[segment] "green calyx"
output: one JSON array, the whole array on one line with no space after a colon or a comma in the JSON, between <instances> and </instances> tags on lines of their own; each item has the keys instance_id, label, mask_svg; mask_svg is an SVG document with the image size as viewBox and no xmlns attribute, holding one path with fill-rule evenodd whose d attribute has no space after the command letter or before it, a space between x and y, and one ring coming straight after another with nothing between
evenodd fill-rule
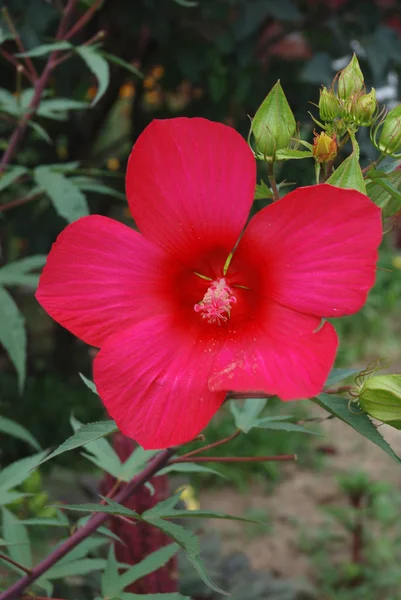
<instances>
[{"instance_id":1,"label":"green calyx","mask_svg":"<svg viewBox=\"0 0 401 600\"><path fill-rule=\"evenodd\" d=\"M340 100L346 101L353 95L362 92L364 88L364 77L360 67L359 62L355 54L354 54L349 64L338 74L337 85L337 93Z\"/></svg>"},{"instance_id":2,"label":"green calyx","mask_svg":"<svg viewBox=\"0 0 401 600\"><path fill-rule=\"evenodd\" d=\"M389 374L387 375L379 375L368 378L362 385L359 391L359 403L362 410L372 417L397 428L401 428L401 374Z\"/></svg>"}]
</instances>

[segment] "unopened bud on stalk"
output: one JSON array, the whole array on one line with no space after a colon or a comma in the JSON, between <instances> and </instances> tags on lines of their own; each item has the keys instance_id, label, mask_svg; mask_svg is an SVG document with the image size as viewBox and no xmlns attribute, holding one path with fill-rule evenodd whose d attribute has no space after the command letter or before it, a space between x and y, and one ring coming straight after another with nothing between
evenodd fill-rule
<instances>
[{"instance_id":1,"label":"unopened bud on stalk","mask_svg":"<svg viewBox=\"0 0 401 600\"><path fill-rule=\"evenodd\" d=\"M401 428L401 374L391 374L387 375L381 375L373 376L364 381L359 391L359 401L361 409L369 415L381 421L397 428Z\"/></svg>"},{"instance_id":2,"label":"unopened bud on stalk","mask_svg":"<svg viewBox=\"0 0 401 600\"><path fill-rule=\"evenodd\" d=\"M336 135L330 136L324 132L319 133L321 134L315 134L315 137L313 143L312 153L316 161L320 163L328 162L332 160L336 157L337 153L337 148Z\"/></svg>"},{"instance_id":3,"label":"unopened bud on stalk","mask_svg":"<svg viewBox=\"0 0 401 600\"><path fill-rule=\"evenodd\" d=\"M371 133L371 137L374 145L382 152L389 155L396 155L396 153L401 151L401 104L389 111L387 116L378 123ZM377 142L377 135L380 128L380 134Z\"/></svg>"},{"instance_id":4,"label":"unopened bud on stalk","mask_svg":"<svg viewBox=\"0 0 401 600\"><path fill-rule=\"evenodd\" d=\"M260 106L255 115L252 121L251 128L255 141L255 150L256 158L272 161L277 150L287 148L296 131L296 123L295 119L279 81L277 82Z\"/></svg>"},{"instance_id":5,"label":"unopened bud on stalk","mask_svg":"<svg viewBox=\"0 0 401 600\"><path fill-rule=\"evenodd\" d=\"M356 94L351 97L346 104L346 111L357 125L364 126L370 126L374 121L377 111L378 106L377 102L375 89L373 87L369 94Z\"/></svg>"},{"instance_id":6,"label":"unopened bud on stalk","mask_svg":"<svg viewBox=\"0 0 401 600\"><path fill-rule=\"evenodd\" d=\"M320 118L325 122L331 122L337 117L341 116L341 108L337 99L334 94L332 89L328 90L325 86L320 90L319 105L319 110Z\"/></svg>"},{"instance_id":7,"label":"unopened bud on stalk","mask_svg":"<svg viewBox=\"0 0 401 600\"><path fill-rule=\"evenodd\" d=\"M355 54L354 54L349 64L339 73L337 90L338 96L341 100L346 101L353 95L362 91L364 87L364 79L363 74L360 68L358 60Z\"/></svg>"}]
</instances>

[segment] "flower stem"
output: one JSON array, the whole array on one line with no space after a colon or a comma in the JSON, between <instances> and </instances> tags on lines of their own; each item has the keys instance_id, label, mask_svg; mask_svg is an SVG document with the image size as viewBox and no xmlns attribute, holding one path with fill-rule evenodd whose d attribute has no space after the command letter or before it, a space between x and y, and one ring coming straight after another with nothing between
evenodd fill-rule
<instances>
[{"instance_id":1,"label":"flower stem","mask_svg":"<svg viewBox=\"0 0 401 600\"><path fill-rule=\"evenodd\" d=\"M227 457L211 456L203 457L191 457L189 458L181 457L171 460L169 464L181 463L186 462L199 462L197 463L206 462L233 463L261 462L284 461L297 461L297 454L290 454L288 455L265 456L247 457L233 457L231 456ZM4 600L1 597L0 595L0 600Z\"/></svg>"},{"instance_id":2,"label":"flower stem","mask_svg":"<svg viewBox=\"0 0 401 600\"><path fill-rule=\"evenodd\" d=\"M229 442L237 437L242 431L238 429L231 435L223 439L207 445L192 451L179 457L179 458L182 463L182 459L188 459L193 456L197 455L206 451L224 444ZM173 459L169 464L179 461L178 459Z\"/></svg>"},{"instance_id":3,"label":"flower stem","mask_svg":"<svg viewBox=\"0 0 401 600\"><path fill-rule=\"evenodd\" d=\"M280 199L279 192L277 186L275 177L274 172L274 166L273 162L269 162L268 165L268 177L271 187L273 195L273 200L276 201Z\"/></svg>"},{"instance_id":4,"label":"flower stem","mask_svg":"<svg viewBox=\"0 0 401 600\"><path fill-rule=\"evenodd\" d=\"M89 519L85 525L81 527L72 535L28 573L12 585L0 595L0 600L14 600L20 596L22 591L24 590L48 570L57 562L91 534L108 519L110 515L106 513L96 513ZM131 480L114 498L114 501L120 504L124 502L146 482L167 464L175 450L173 449L167 449L160 452L150 461L145 469Z\"/></svg>"}]
</instances>

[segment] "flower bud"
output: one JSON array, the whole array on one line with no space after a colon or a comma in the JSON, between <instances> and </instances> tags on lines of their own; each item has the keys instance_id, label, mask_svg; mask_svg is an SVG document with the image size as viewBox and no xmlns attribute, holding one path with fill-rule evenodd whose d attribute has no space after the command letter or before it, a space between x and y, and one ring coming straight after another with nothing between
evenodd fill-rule
<instances>
[{"instance_id":1,"label":"flower bud","mask_svg":"<svg viewBox=\"0 0 401 600\"><path fill-rule=\"evenodd\" d=\"M362 410L374 418L394 426L398 428L401 427L401 374L393 374L389 375L379 375L368 378L362 385L359 392L359 402Z\"/></svg>"},{"instance_id":2,"label":"flower bud","mask_svg":"<svg viewBox=\"0 0 401 600\"><path fill-rule=\"evenodd\" d=\"M320 90L319 105L319 110L320 118L325 122L331 122L337 117L341 116L341 108L339 105L338 101L333 92L332 89L328 90L325 86Z\"/></svg>"},{"instance_id":3,"label":"flower bud","mask_svg":"<svg viewBox=\"0 0 401 600\"><path fill-rule=\"evenodd\" d=\"M364 79L363 74L360 68L358 60L355 54L354 54L349 64L339 73L338 80L338 88L337 90L338 96L341 100L345 101L353 95L361 92L364 86Z\"/></svg>"},{"instance_id":4,"label":"flower bud","mask_svg":"<svg viewBox=\"0 0 401 600\"><path fill-rule=\"evenodd\" d=\"M364 126L369 126L373 123L378 107L375 90L373 87L369 94L355 94L349 99L346 105L346 111L357 125Z\"/></svg>"},{"instance_id":5,"label":"flower bud","mask_svg":"<svg viewBox=\"0 0 401 600\"><path fill-rule=\"evenodd\" d=\"M388 113L383 122L382 127L377 145L378 149L384 153L391 155L401 151L401 104L394 108Z\"/></svg>"},{"instance_id":6,"label":"flower bud","mask_svg":"<svg viewBox=\"0 0 401 600\"><path fill-rule=\"evenodd\" d=\"M332 138L324 132L319 133L321 134L315 134L315 137L313 143L312 153L316 161L320 163L328 162L332 160L336 157L337 153L337 146L335 133Z\"/></svg>"},{"instance_id":7,"label":"flower bud","mask_svg":"<svg viewBox=\"0 0 401 600\"><path fill-rule=\"evenodd\" d=\"M256 157L266 160L274 160L275 151L289 147L290 142L296 131L296 121L280 84L280 81L277 82L260 106L255 115L252 121L251 130L255 139L255 143Z\"/></svg>"}]
</instances>

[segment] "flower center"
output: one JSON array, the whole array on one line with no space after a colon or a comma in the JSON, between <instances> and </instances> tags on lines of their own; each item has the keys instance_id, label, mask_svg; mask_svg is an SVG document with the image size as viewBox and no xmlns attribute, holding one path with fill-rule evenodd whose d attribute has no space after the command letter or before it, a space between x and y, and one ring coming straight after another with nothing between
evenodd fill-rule
<instances>
[{"instance_id":1,"label":"flower center","mask_svg":"<svg viewBox=\"0 0 401 600\"><path fill-rule=\"evenodd\" d=\"M233 294L232 290L227 284L225 278L220 278L220 279L213 281L206 292L201 302L194 305L195 312L201 313L203 319L205 319L210 323L216 323L220 324L227 321L230 315L232 305L236 303L237 299Z\"/></svg>"}]
</instances>

